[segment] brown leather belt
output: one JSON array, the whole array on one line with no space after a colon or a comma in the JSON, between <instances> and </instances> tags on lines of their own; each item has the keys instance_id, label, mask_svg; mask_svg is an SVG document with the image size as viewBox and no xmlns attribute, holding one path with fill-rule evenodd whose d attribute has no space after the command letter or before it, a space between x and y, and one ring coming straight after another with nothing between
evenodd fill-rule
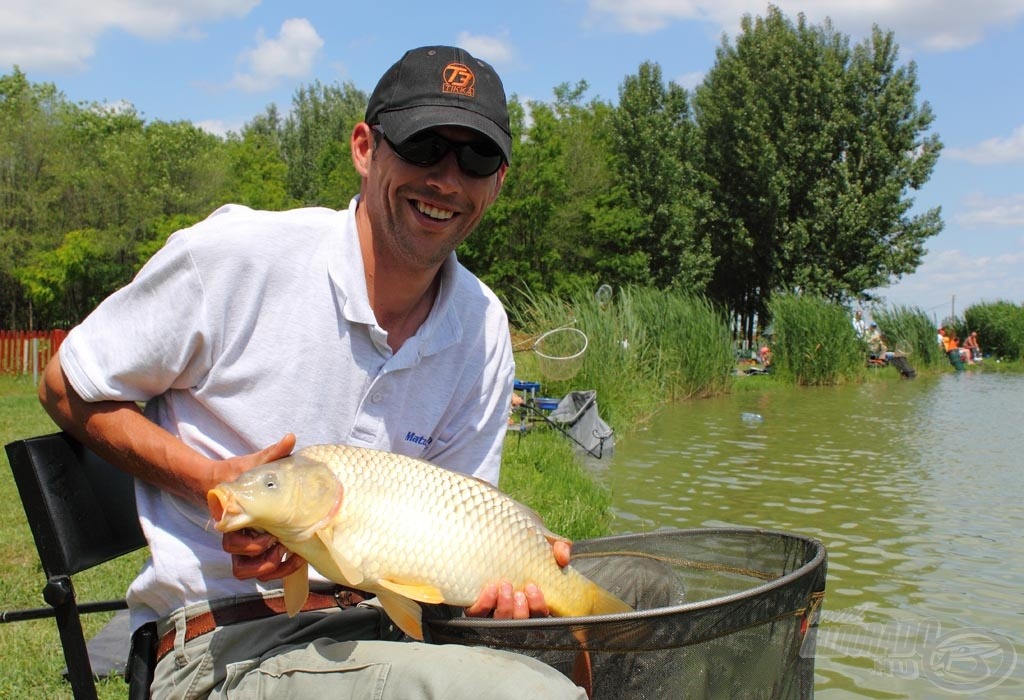
<instances>
[{"instance_id":1,"label":"brown leather belt","mask_svg":"<svg viewBox=\"0 0 1024 700\"><path fill-rule=\"evenodd\" d=\"M186 643L219 627L237 623L265 618L286 612L284 597L256 599L213 609L186 619L185 624L184 642ZM299 612L305 612L321 610L338 607L343 609L355 606L370 596L363 592L338 586L332 593L311 592ZM173 650L175 644L177 628L173 627L159 638L156 660L160 660Z\"/></svg>"}]
</instances>

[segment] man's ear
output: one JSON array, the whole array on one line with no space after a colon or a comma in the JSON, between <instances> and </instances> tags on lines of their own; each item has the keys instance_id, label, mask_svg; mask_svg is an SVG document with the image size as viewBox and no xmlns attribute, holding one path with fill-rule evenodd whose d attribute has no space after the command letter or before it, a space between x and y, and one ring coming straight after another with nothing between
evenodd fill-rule
<instances>
[{"instance_id":1,"label":"man's ear","mask_svg":"<svg viewBox=\"0 0 1024 700\"><path fill-rule=\"evenodd\" d=\"M356 170L363 178L367 177L374 150L374 136L371 128L366 122L360 122L353 129L350 139L350 146L352 161Z\"/></svg>"},{"instance_id":2,"label":"man's ear","mask_svg":"<svg viewBox=\"0 0 1024 700\"><path fill-rule=\"evenodd\" d=\"M499 169L495 180L495 184L490 197L490 203L493 203L497 198L501 190L509 167L507 163L504 163Z\"/></svg>"}]
</instances>

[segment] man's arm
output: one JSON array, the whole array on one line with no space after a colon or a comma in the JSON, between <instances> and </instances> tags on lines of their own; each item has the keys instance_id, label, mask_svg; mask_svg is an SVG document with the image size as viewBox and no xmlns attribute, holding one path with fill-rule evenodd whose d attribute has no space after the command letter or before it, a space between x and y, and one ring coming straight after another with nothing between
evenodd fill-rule
<instances>
[{"instance_id":1,"label":"man's arm","mask_svg":"<svg viewBox=\"0 0 1024 700\"><path fill-rule=\"evenodd\" d=\"M116 401L87 402L77 393L60 366L59 356L54 356L47 365L39 389L39 398L44 408L57 425L103 458L134 476L182 498L206 506L206 492L220 482L232 480L249 469L290 454L295 444L295 435L288 434L275 444L253 453L224 460L208 459L147 418L134 402ZM256 578L268 580L284 577L306 563L298 556L286 557L286 551L270 535L243 530L226 534L223 539L224 550L232 554L234 575L239 578Z\"/></svg>"},{"instance_id":2,"label":"man's arm","mask_svg":"<svg viewBox=\"0 0 1024 700\"><path fill-rule=\"evenodd\" d=\"M252 467L289 455L296 439L290 434L276 444L254 453L224 460L208 459L145 417L135 402L119 401L87 402L72 387L61 367L58 354L46 366L39 389L40 402L55 423L106 460L137 477L182 498L205 505L207 491L218 483L231 480Z\"/></svg>"}]
</instances>

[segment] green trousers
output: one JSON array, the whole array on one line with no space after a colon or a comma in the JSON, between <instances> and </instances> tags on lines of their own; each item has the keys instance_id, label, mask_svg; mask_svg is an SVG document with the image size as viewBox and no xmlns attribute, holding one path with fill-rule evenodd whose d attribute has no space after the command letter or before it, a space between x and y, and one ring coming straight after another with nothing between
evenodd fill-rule
<instances>
[{"instance_id":1,"label":"green trousers","mask_svg":"<svg viewBox=\"0 0 1024 700\"><path fill-rule=\"evenodd\" d=\"M402 636L376 607L361 605L353 608L301 613L292 618L282 615L222 627L185 643L180 643L158 663L152 688L152 700L231 699L391 700L585 700L585 692L556 670L536 660L517 654L484 648L397 641ZM180 625L186 612L178 612L164 624Z\"/></svg>"}]
</instances>

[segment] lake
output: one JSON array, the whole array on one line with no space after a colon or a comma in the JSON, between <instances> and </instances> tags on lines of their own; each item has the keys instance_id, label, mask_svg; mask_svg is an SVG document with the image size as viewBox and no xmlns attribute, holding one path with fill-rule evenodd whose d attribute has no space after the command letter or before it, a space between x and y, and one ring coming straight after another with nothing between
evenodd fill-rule
<instances>
[{"instance_id":1,"label":"lake","mask_svg":"<svg viewBox=\"0 0 1024 700\"><path fill-rule=\"evenodd\" d=\"M638 434L619 436L614 457L591 464L612 491L616 533L726 525L780 530L821 539L829 554L827 588L818 640L815 689L817 698L1024 698L1024 604L1024 509L1024 376L970 371L908 380L873 382L858 386L775 390L684 402L666 407Z\"/></svg>"}]
</instances>

